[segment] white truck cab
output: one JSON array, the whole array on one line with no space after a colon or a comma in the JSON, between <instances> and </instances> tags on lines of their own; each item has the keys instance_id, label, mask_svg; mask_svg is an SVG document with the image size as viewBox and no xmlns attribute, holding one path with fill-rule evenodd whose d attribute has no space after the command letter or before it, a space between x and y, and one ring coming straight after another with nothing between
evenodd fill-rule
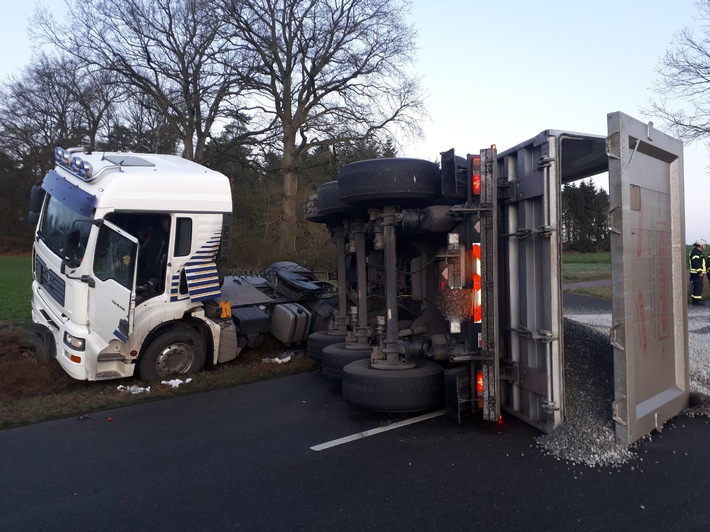
<instances>
[{"instance_id":1,"label":"white truck cab","mask_svg":"<svg viewBox=\"0 0 710 532\"><path fill-rule=\"evenodd\" d=\"M199 370L205 363L237 357L235 324L206 308L204 302L220 297L220 282L217 265L226 251L232 208L228 177L175 155L92 152L55 148L56 166L33 192L32 212L37 221L33 255L32 320L52 331L57 360L68 374L78 380L99 380L133 376L138 366L140 375L147 380Z\"/></svg>"}]
</instances>

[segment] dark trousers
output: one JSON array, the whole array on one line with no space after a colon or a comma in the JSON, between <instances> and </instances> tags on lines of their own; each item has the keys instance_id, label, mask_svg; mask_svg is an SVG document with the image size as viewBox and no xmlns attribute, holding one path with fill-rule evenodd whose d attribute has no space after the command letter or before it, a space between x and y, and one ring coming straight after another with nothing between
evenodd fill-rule
<instances>
[{"instance_id":1,"label":"dark trousers","mask_svg":"<svg viewBox=\"0 0 710 532\"><path fill-rule=\"evenodd\" d=\"M699 274L691 274L690 279L692 287L692 299L693 303L701 301L702 297L703 285L703 276Z\"/></svg>"}]
</instances>

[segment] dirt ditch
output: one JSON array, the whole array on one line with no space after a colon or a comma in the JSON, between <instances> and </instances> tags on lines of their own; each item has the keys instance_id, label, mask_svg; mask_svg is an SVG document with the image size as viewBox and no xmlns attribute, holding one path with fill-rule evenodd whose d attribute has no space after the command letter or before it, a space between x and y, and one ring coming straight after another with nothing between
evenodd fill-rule
<instances>
[{"instance_id":1,"label":"dirt ditch","mask_svg":"<svg viewBox=\"0 0 710 532\"><path fill-rule=\"evenodd\" d=\"M6 399L44 395L58 392L68 389L72 384L72 380L55 361L42 364L35 361L33 357L29 356L23 348L22 339L27 332L22 328L14 325L0 325L0 398Z\"/></svg>"}]
</instances>

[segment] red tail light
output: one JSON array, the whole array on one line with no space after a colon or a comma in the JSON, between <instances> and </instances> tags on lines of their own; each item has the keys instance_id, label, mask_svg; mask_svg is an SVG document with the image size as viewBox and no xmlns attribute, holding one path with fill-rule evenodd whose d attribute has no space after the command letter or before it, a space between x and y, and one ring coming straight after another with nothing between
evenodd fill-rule
<instances>
[{"instance_id":1,"label":"red tail light","mask_svg":"<svg viewBox=\"0 0 710 532\"><path fill-rule=\"evenodd\" d=\"M474 155L472 158L472 194L475 196L480 196L481 192L481 159L480 155Z\"/></svg>"},{"instance_id":2,"label":"red tail light","mask_svg":"<svg viewBox=\"0 0 710 532\"><path fill-rule=\"evenodd\" d=\"M478 370L476 373L476 393L478 397L481 397L483 393L484 387L483 374L482 370Z\"/></svg>"}]
</instances>

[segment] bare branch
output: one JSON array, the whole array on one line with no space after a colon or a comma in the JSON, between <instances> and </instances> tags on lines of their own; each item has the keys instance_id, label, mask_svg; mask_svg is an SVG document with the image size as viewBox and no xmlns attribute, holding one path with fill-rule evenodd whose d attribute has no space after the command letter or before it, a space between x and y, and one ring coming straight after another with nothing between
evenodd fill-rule
<instances>
[{"instance_id":1,"label":"bare branch","mask_svg":"<svg viewBox=\"0 0 710 532\"><path fill-rule=\"evenodd\" d=\"M48 11L36 11L35 19L36 38L52 44L73 57L82 65L115 73L121 83L152 99L151 106L160 111L179 132L187 158L200 160L211 131L219 120L235 114L238 109L241 89L233 64L239 64L236 51L224 37L225 18L217 0L68 0L69 16L62 21L56 21ZM82 32L76 32L77 24L81 26Z\"/></svg>"},{"instance_id":2,"label":"bare branch","mask_svg":"<svg viewBox=\"0 0 710 532\"><path fill-rule=\"evenodd\" d=\"M665 54L656 70L658 77L654 85L657 96L649 101L649 106L644 110L646 114L660 118L672 133L687 141L701 140L710 137L710 0L700 0L698 4L699 15L696 29L686 27L674 35L672 46Z\"/></svg>"}]
</instances>

